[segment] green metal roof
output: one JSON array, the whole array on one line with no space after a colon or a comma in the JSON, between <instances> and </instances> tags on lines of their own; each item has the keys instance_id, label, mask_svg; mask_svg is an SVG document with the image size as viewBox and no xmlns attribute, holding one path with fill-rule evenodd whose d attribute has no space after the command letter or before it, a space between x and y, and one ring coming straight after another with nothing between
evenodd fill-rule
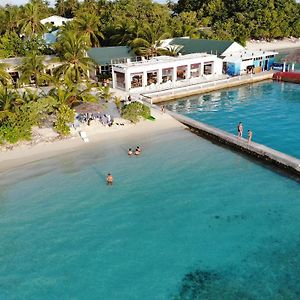
<instances>
[{"instance_id":1,"label":"green metal roof","mask_svg":"<svg viewBox=\"0 0 300 300\"><path fill-rule=\"evenodd\" d=\"M100 65L104 65L111 64L112 59L113 60L125 58L131 58L135 56L133 52L130 47L124 46L116 46L114 47L107 47L91 48L87 53L90 58L97 64Z\"/></svg>"},{"instance_id":2,"label":"green metal roof","mask_svg":"<svg viewBox=\"0 0 300 300\"><path fill-rule=\"evenodd\" d=\"M220 55L234 43L233 41L217 40L196 39L182 38L175 38L169 43L172 45L182 45L183 47L181 51L179 51L183 54L189 54L194 53L205 52Z\"/></svg>"}]
</instances>

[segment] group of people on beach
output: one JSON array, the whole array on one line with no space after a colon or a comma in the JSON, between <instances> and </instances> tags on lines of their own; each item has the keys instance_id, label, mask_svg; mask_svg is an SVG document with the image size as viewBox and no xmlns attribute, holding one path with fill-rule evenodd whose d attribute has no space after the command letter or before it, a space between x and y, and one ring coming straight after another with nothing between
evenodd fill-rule
<instances>
[{"instance_id":1,"label":"group of people on beach","mask_svg":"<svg viewBox=\"0 0 300 300\"><path fill-rule=\"evenodd\" d=\"M242 122L239 122L238 127L237 125L238 138L242 138L243 136L243 126ZM249 128L248 133L247 139L249 145L250 141L251 143L253 133L252 132Z\"/></svg>"},{"instance_id":2,"label":"group of people on beach","mask_svg":"<svg viewBox=\"0 0 300 300\"><path fill-rule=\"evenodd\" d=\"M138 145L135 150L134 152L131 147L130 149L129 147L128 152L128 156L136 155L136 156L141 154L141 149ZM110 172L109 174L108 172L106 179L107 185L112 185L113 183L113 177Z\"/></svg>"}]
</instances>

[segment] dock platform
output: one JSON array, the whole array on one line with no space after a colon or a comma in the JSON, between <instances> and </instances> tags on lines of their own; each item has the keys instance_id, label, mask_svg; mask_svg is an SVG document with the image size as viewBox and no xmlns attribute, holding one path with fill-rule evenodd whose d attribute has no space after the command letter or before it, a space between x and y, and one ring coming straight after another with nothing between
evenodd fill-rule
<instances>
[{"instance_id":1,"label":"dock platform","mask_svg":"<svg viewBox=\"0 0 300 300\"><path fill-rule=\"evenodd\" d=\"M233 87L268 80L272 80L274 72L272 71L267 71L261 73L244 75L232 77L227 78L213 81L209 81L175 88L171 88L167 90L158 91L154 91L150 93L142 93L143 98L152 104L157 103L163 102L200 94Z\"/></svg>"},{"instance_id":2,"label":"dock platform","mask_svg":"<svg viewBox=\"0 0 300 300\"><path fill-rule=\"evenodd\" d=\"M261 144L256 143L252 141L248 144L247 140L242 138L238 138L237 136L198 121L192 119L174 112L168 111L168 113L180 122L190 128L191 131L209 140L228 147L233 150L243 153L264 163L266 163L284 171L290 174L296 175L297 179L300 179L300 159L290 156L279 151L273 149Z\"/></svg>"}]
</instances>

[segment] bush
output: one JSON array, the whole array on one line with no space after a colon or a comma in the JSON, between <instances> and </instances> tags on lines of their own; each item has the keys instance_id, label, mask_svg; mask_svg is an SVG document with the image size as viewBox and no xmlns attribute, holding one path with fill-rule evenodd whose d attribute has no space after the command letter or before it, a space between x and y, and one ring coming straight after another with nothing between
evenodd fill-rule
<instances>
[{"instance_id":1,"label":"bush","mask_svg":"<svg viewBox=\"0 0 300 300\"><path fill-rule=\"evenodd\" d=\"M12 114L8 117L2 122L1 121L0 132L0 143L4 143L5 141L11 143L16 143L19 141L26 140L30 140L31 136L31 128L33 124L30 119L28 115L24 114L22 111L18 111L14 114Z\"/></svg>"},{"instance_id":2,"label":"bush","mask_svg":"<svg viewBox=\"0 0 300 300\"><path fill-rule=\"evenodd\" d=\"M75 112L66 105L61 105L58 110L55 124L54 128L60 135L65 136L69 135L70 131L70 126L69 128L68 123L70 123L74 122Z\"/></svg>"},{"instance_id":3,"label":"bush","mask_svg":"<svg viewBox=\"0 0 300 300\"><path fill-rule=\"evenodd\" d=\"M126 119L132 121L130 122L136 123L142 118L146 119L150 117L151 116L149 107L139 102L133 102L129 104L124 106L121 110L121 116Z\"/></svg>"}]
</instances>

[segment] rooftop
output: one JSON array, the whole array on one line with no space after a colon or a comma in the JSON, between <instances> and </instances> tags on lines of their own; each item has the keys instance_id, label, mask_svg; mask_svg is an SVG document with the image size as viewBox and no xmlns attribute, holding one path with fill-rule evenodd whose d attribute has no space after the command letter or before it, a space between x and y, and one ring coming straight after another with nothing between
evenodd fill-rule
<instances>
[{"instance_id":1,"label":"rooftop","mask_svg":"<svg viewBox=\"0 0 300 300\"><path fill-rule=\"evenodd\" d=\"M114 61L119 60L117 59L132 58L136 56L134 54L130 47L124 46L116 46L114 47L103 47L91 48L87 53L88 55L96 64L101 65L109 65Z\"/></svg>"},{"instance_id":2,"label":"rooftop","mask_svg":"<svg viewBox=\"0 0 300 300\"><path fill-rule=\"evenodd\" d=\"M212 58L217 56L205 53L191 53L193 54L182 55L176 56L178 57L166 56L159 56L151 58L147 60L144 59L140 61L136 61L132 62L132 61L124 63L116 64L114 64L115 66L123 68L128 68L126 67L133 66L148 65L159 64L163 62L168 62L181 61L198 58L203 58L208 57Z\"/></svg>"},{"instance_id":3,"label":"rooftop","mask_svg":"<svg viewBox=\"0 0 300 300\"><path fill-rule=\"evenodd\" d=\"M220 55L226 50L233 44L235 43L234 41L218 40L197 39L183 38L175 38L170 41L170 45L182 45L183 47L184 48L180 51L184 54L204 52Z\"/></svg>"},{"instance_id":4,"label":"rooftop","mask_svg":"<svg viewBox=\"0 0 300 300\"><path fill-rule=\"evenodd\" d=\"M40 22L43 24L49 23L53 23L56 26L60 26L67 22L71 21L72 20L74 19L70 18L66 18L59 16L54 15L52 16L51 16L47 18L41 20Z\"/></svg>"}]
</instances>

